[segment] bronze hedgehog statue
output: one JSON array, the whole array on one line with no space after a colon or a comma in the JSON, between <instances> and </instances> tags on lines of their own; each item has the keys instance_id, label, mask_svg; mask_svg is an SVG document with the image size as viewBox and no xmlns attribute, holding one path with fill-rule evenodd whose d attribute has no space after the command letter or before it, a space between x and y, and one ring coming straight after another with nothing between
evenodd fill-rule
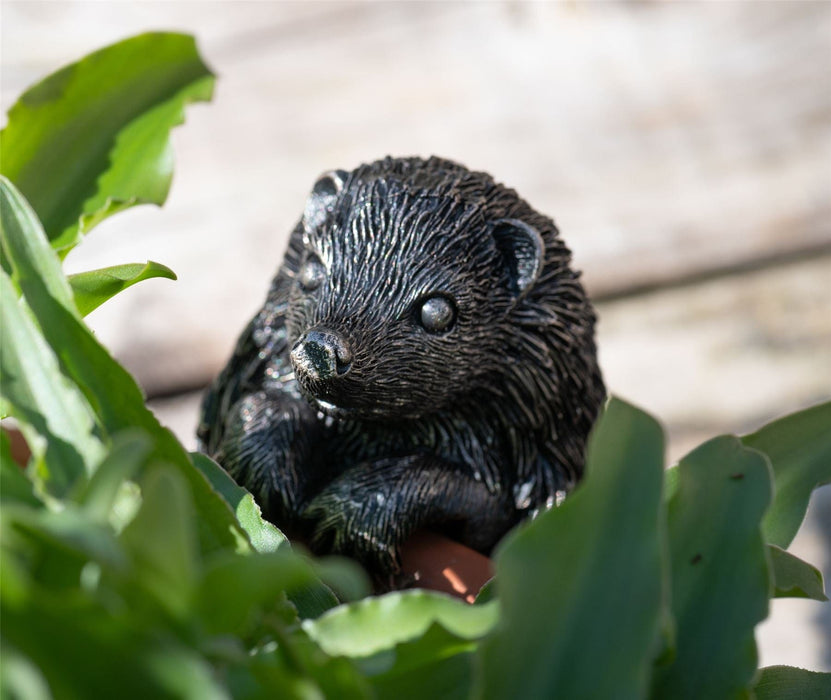
<instances>
[{"instance_id":1,"label":"bronze hedgehog statue","mask_svg":"<svg viewBox=\"0 0 831 700\"><path fill-rule=\"evenodd\" d=\"M486 554L515 523L565 494L581 478L586 440L605 394L594 343L595 316L554 223L489 176L443 159L387 158L353 170L327 172L315 184L263 306L244 331L230 360L205 397L198 435L202 448L254 495L269 520L310 543L314 551L345 553L363 562L378 577L399 571L398 547L415 529L430 528Z\"/></svg>"}]
</instances>

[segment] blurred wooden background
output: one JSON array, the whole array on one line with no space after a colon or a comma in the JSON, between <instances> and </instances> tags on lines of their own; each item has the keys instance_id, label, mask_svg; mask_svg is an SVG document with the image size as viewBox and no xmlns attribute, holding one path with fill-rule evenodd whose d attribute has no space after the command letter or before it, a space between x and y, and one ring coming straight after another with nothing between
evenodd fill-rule
<instances>
[{"instance_id":1,"label":"blurred wooden background","mask_svg":"<svg viewBox=\"0 0 831 700\"><path fill-rule=\"evenodd\" d=\"M4 113L28 83L93 49L147 29L174 29L193 33L219 79L213 104L189 109L187 126L175 131L176 178L165 209L137 208L102 224L67 260L71 271L150 258L170 265L180 280L144 282L89 318L99 337L140 380L160 416L192 447L199 391L222 366L240 329L259 305L316 174L392 154L442 155L491 172L557 221L598 304L601 359L609 389L658 415L668 429L673 460L701 439L723 432L748 432L771 418L831 397L831 2L704 3L620 2L357 3L297 2L4 2L0 10L2 49L0 96ZM822 645L816 604L785 600L762 632L762 661L831 669L831 648ZM819 494L799 544L805 556L831 568L831 498L828 487ZM831 614L824 613L825 635L831 636Z\"/></svg>"}]
</instances>

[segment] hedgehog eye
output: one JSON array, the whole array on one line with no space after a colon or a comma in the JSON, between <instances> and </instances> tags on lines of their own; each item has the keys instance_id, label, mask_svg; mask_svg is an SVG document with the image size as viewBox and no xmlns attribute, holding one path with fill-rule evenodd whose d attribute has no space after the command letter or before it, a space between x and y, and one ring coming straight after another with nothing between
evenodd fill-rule
<instances>
[{"instance_id":1,"label":"hedgehog eye","mask_svg":"<svg viewBox=\"0 0 831 700\"><path fill-rule=\"evenodd\" d=\"M305 291L309 292L318 288L322 283L326 275L326 271L325 267L318 257L311 254L303 264L298 274L298 279L300 287Z\"/></svg>"},{"instance_id":2,"label":"hedgehog eye","mask_svg":"<svg viewBox=\"0 0 831 700\"><path fill-rule=\"evenodd\" d=\"M422 302L418 316L420 322L424 329L431 333L440 333L449 330L455 320L456 314L455 306L450 298L440 295L436 295L428 298Z\"/></svg>"}]
</instances>

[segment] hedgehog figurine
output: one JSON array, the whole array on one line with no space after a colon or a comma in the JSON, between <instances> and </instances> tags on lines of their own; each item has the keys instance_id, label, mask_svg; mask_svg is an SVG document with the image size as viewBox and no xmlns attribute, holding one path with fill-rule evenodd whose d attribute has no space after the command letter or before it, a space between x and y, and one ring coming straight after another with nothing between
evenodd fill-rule
<instances>
[{"instance_id":1,"label":"hedgehog figurine","mask_svg":"<svg viewBox=\"0 0 831 700\"><path fill-rule=\"evenodd\" d=\"M387 158L352 170L327 172L314 186L264 304L242 334L230 361L205 395L198 434L201 448L255 496L266 518L319 553L339 553L357 558L379 580L393 580L400 570L399 547L417 529L431 529L486 554L520 520L558 502L581 478L586 440L605 395L594 342L595 315L552 220L536 212L512 190L447 159Z\"/></svg>"}]
</instances>

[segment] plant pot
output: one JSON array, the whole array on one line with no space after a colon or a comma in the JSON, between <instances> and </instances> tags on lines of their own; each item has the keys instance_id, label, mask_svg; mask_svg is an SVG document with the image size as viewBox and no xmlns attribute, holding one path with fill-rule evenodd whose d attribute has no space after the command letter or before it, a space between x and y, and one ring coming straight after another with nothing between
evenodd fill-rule
<instances>
[{"instance_id":1,"label":"plant pot","mask_svg":"<svg viewBox=\"0 0 831 700\"><path fill-rule=\"evenodd\" d=\"M427 531L420 531L408 540L401 549L402 569L406 575L412 576L416 587L444 592L472 603L481 588L493 575L492 563L489 558L476 551L443 536Z\"/></svg>"}]
</instances>

